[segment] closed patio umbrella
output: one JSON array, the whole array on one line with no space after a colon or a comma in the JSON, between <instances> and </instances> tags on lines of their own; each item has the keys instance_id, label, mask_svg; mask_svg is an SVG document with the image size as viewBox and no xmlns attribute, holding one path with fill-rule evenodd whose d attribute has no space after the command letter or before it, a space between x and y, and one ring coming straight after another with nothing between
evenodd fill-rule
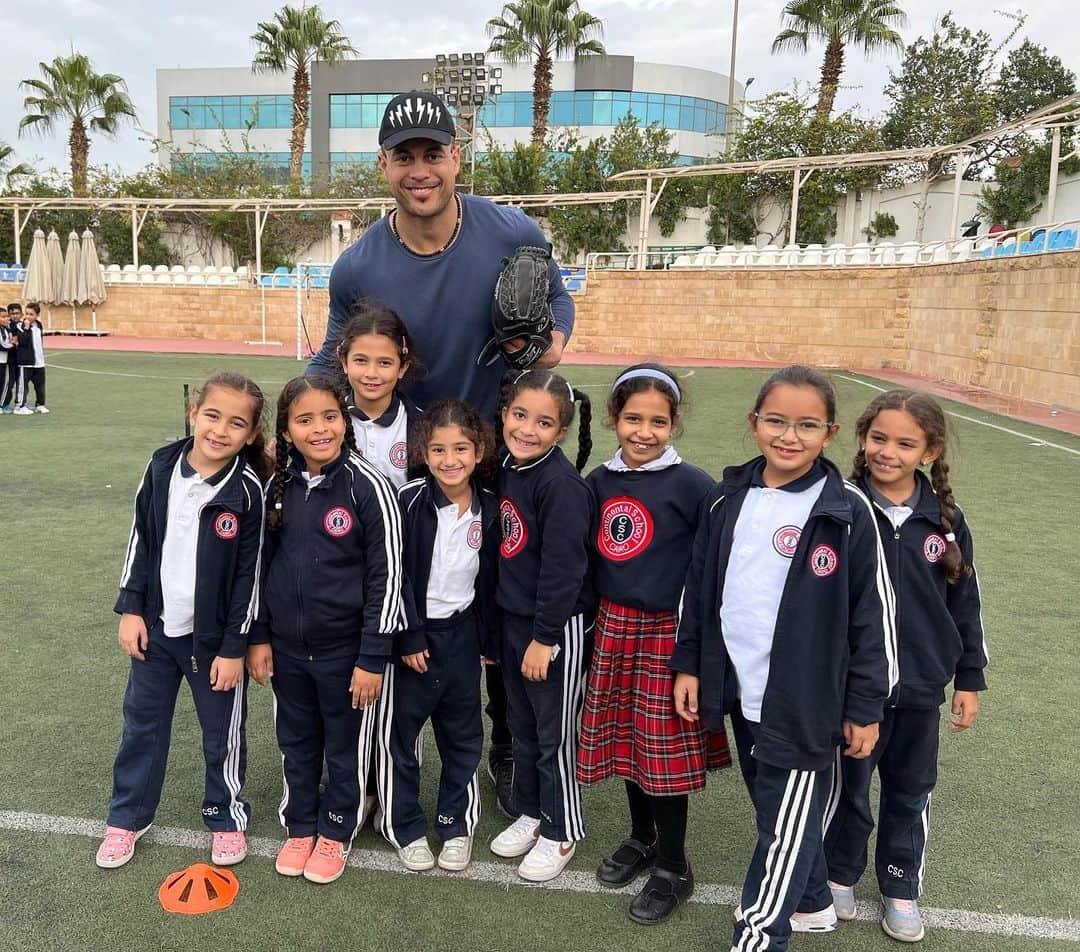
<instances>
[{"instance_id":1,"label":"closed patio umbrella","mask_svg":"<svg viewBox=\"0 0 1080 952\"><path fill-rule=\"evenodd\" d=\"M96 332L96 306L106 300L107 294L96 249L95 237L88 227L82 234L81 248L82 253L79 289L82 302L91 304L93 328Z\"/></svg>"},{"instance_id":2,"label":"closed patio umbrella","mask_svg":"<svg viewBox=\"0 0 1080 952\"><path fill-rule=\"evenodd\" d=\"M47 239L47 254L51 276L52 294L42 303L56 304L61 303L63 286L64 261L59 236L55 230L51 230Z\"/></svg>"},{"instance_id":3,"label":"closed patio umbrella","mask_svg":"<svg viewBox=\"0 0 1080 952\"><path fill-rule=\"evenodd\" d=\"M27 301L48 303L52 301L54 294L52 275L48 258L47 245L44 231L39 228L34 232L30 257L28 262L24 287L24 295Z\"/></svg>"},{"instance_id":4,"label":"closed patio umbrella","mask_svg":"<svg viewBox=\"0 0 1080 952\"><path fill-rule=\"evenodd\" d=\"M81 263L81 243L78 233L73 230L69 233L66 252L63 265L63 277L60 303L72 305L72 329L77 331L77 324L75 308L79 304L78 291L78 285Z\"/></svg>"}]
</instances>

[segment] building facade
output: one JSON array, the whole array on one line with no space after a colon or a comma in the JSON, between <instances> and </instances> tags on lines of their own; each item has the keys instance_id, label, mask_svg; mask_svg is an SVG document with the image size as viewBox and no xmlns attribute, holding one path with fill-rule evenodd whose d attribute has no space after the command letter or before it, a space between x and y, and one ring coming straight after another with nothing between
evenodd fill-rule
<instances>
[{"instance_id":1,"label":"building facade","mask_svg":"<svg viewBox=\"0 0 1080 952\"><path fill-rule=\"evenodd\" d=\"M549 127L574 129L583 141L610 135L624 115L633 114L644 127L656 121L672 134L671 146L681 162L692 163L722 153L728 113L728 76L705 69L640 62L631 56L610 56L554 63L553 92L549 108ZM210 164L223 152L243 152L287 176L291 127L291 76L254 74L248 67L206 69L162 69L157 71L158 136L168 146L159 153L163 162L185 155ZM312 67L310 125L305 146L304 175L323 182L343 165L375 161L378 129L385 104L396 94L423 87L422 74L433 69L433 59L357 60L332 65L317 63ZM495 64L502 68L502 94L476 111L476 151L481 154L495 144L504 149L531 139L532 109L532 66ZM744 88L736 83L733 119L739 114Z\"/></svg>"}]
</instances>

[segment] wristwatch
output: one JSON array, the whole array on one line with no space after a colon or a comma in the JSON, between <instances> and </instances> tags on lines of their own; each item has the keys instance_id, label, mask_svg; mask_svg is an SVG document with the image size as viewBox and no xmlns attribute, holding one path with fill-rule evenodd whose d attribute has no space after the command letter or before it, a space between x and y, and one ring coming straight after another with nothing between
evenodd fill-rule
<instances>
[{"instance_id":1,"label":"wristwatch","mask_svg":"<svg viewBox=\"0 0 1080 952\"><path fill-rule=\"evenodd\" d=\"M551 646L550 662L554 662L558 656L561 650L559 643Z\"/></svg>"}]
</instances>

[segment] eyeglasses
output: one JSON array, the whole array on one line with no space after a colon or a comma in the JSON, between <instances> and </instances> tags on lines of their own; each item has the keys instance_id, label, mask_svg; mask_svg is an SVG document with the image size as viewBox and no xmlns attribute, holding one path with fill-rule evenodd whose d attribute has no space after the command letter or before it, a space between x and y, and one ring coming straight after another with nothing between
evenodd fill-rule
<instances>
[{"instance_id":1,"label":"eyeglasses","mask_svg":"<svg viewBox=\"0 0 1080 952\"><path fill-rule=\"evenodd\" d=\"M772 437L781 437L786 434L789 428L794 430L796 436L801 440L812 441L823 439L831 428L832 424L815 420L806 420L792 421L780 416L771 414L764 415L754 412L754 416L766 434Z\"/></svg>"}]
</instances>

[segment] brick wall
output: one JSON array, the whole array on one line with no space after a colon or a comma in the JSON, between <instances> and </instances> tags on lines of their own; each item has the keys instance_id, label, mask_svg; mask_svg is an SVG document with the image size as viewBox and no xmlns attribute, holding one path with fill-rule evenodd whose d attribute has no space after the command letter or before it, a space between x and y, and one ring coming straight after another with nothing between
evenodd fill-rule
<instances>
[{"instance_id":1,"label":"brick wall","mask_svg":"<svg viewBox=\"0 0 1080 952\"><path fill-rule=\"evenodd\" d=\"M1039 402L1080 410L1080 251L915 268L696 270L592 273L586 294L576 297L578 318L571 349L620 356L699 357L744 361L805 362L862 369L893 368ZM186 337L240 341L259 339L264 306L268 338L291 348L296 338L296 291L274 289L109 285L109 300L98 309L98 327L113 333L153 338ZM303 312L311 339L317 345L324 333L329 295L325 290L303 292ZM67 309L54 311L54 322L67 327ZM89 325L86 308L80 310L81 326Z\"/></svg>"}]
</instances>

